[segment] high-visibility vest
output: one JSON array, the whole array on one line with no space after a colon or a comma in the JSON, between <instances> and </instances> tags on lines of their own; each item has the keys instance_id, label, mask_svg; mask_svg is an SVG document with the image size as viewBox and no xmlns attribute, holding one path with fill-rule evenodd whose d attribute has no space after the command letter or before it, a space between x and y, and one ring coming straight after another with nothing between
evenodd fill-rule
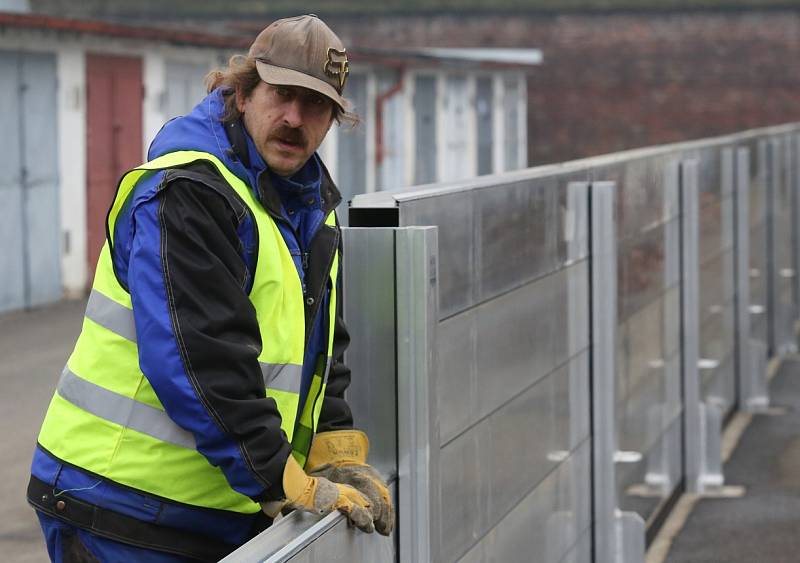
<instances>
[{"instance_id":1,"label":"high-visibility vest","mask_svg":"<svg viewBox=\"0 0 800 563\"><path fill-rule=\"evenodd\" d=\"M168 415L139 366L131 297L114 274L110 245L114 240L107 240L101 252L81 334L63 372L45 417L38 442L59 459L126 486L189 505L255 514L261 506L231 487L220 468L212 466L196 447L194 436L177 425ZM267 396L275 400L282 418L281 427L292 444L292 454L304 465L321 410L332 353L336 303L337 252L330 270L331 291L329 301L327 358L319 357L303 409L298 408L305 348L305 308L301 281L289 250L273 218L265 210L250 188L211 154L197 151L179 151L162 156L128 172L122 179L108 217L108 232L113 236L115 222L125 202L140 179L149 172L183 166L196 161L209 161L251 210L258 230L257 264L249 297L255 308L263 347L258 359L264 378ZM335 217L332 211L324 223L335 227Z\"/></svg>"}]
</instances>

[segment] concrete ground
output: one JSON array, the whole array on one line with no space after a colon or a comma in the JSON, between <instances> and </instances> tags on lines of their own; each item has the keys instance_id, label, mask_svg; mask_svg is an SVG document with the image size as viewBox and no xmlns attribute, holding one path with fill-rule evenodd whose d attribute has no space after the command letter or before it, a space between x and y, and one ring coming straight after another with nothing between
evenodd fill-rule
<instances>
[{"instance_id":1,"label":"concrete ground","mask_svg":"<svg viewBox=\"0 0 800 563\"><path fill-rule=\"evenodd\" d=\"M0 560L18 563L49 562L39 526L33 511L26 502L25 493L28 481L30 462L39 428L56 383L80 331L85 301L65 301L58 304L29 311L0 315L0 412L2 416L3 440L2 445L3 461L0 465L0 554Z\"/></svg>"},{"instance_id":2,"label":"concrete ground","mask_svg":"<svg viewBox=\"0 0 800 563\"><path fill-rule=\"evenodd\" d=\"M800 359L788 359L783 362L770 387L771 408L761 414L755 414L730 459L724 466L725 484L744 487L744 495L739 498L702 498L695 504L682 529L674 539L666 563L794 563L800 560L800 432Z\"/></svg>"}]
</instances>

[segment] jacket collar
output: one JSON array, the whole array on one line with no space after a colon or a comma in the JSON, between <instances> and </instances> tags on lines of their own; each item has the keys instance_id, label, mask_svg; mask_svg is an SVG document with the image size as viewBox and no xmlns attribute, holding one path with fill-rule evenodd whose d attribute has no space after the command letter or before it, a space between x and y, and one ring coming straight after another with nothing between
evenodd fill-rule
<instances>
[{"instance_id":1,"label":"jacket collar","mask_svg":"<svg viewBox=\"0 0 800 563\"><path fill-rule=\"evenodd\" d=\"M248 140L248 136L241 122L237 121L225 123L225 130L231 145L231 150L236 159L240 161L247 170L254 170L252 161L256 158L263 162L259 155L251 155L250 146L252 142ZM257 174L258 192L259 198L266 209L274 216L281 217L282 206L280 197L276 187L272 185L273 181L270 174L266 173L266 164ZM341 195L320 157L316 153L310 158L316 158L320 166L321 176L320 188L321 208L326 215L342 201ZM256 163L256 169L260 167Z\"/></svg>"}]
</instances>

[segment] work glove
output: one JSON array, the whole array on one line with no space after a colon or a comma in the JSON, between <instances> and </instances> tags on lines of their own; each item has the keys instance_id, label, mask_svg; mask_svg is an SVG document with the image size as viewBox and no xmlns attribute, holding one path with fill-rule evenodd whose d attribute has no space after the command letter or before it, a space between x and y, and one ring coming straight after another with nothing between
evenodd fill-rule
<instances>
[{"instance_id":1,"label":"work glove","mask_svg":"<svg viewBox=\"0 0 800 563\"><path fill-rule=\"evenodd\" d=\"M333 482L352 486L368 498L375 528L381 535L389 535L394 527L395 514L390 493L385 483L376 470L366 463L369 446L368 438L363 432L356 430L342 430L318 433L314 438L307 460L306 469L310 475L325 478Z\"/></svg>"},{"instance_id":2,"label":"work glove","mask_svg":"<svg viewBox=\"0 0 800 563\"><path fill-rule=\"evenodd\" d=\"M361 530L370 533L375 530L368 498L354 488L344 484L334 483L323 477L309 476L300 466L293 456L289 454L282 478L285 500L261 503L263 511L273 519L281 510L299 510L324 515L336 510L345 514L350 522Z\"/></svg>"}]
</instances>

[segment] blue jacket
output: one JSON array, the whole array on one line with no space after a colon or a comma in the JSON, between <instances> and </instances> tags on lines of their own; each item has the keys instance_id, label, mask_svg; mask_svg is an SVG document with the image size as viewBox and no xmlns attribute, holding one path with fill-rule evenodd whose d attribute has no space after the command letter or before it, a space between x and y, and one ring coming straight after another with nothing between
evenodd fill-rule
<instances>
[{"instance_id":1,"label":"blue jacket","mask_svg":"<svg viewBox=\"0 0 800 563\"><path fill-rule=\"evenodd\" d=\"M250 211L214 169L200 162L179 170L154 172L141 179L116 222L112 257L119 282L131 292L141 368L171 418L194 435L199 449L212 465L219 466L234 489L258 501L283 498L281 474L290 450L273 400L263 398L263 383L256 358L260 343L257 321L248 296L255 270L258 236ZM338 243L322 236L320 227L341 198L316 154L289 180L271 173L240 122L222 123L223 94L215 89L187 116L174 119L163 127L149 149L148 160L176 150L197 150L210 153L252 188L265 209L273 216L293 257L303 288L323 297L306 316L306 349L301 396L307 392L318 356L326 355L328 300L327 275L316 258L322 246ZM60 489L80 489L71 493L84 501L150 522L154 517L144 506L158 506L157 514L178 514L164 524L212 535L227 543L237 545L252 535L252 518L176 505L88 476L78 468L65 467L40 447L34 457L32 474L48 483L57 473ZM334 342L334 360L320 418L319 431L352 427L352 417L343 396L351 375L340 359L348 340L343 323L337 318ZM251 400L260 392L263 399Z\"/></svg>"}]
</instances>

